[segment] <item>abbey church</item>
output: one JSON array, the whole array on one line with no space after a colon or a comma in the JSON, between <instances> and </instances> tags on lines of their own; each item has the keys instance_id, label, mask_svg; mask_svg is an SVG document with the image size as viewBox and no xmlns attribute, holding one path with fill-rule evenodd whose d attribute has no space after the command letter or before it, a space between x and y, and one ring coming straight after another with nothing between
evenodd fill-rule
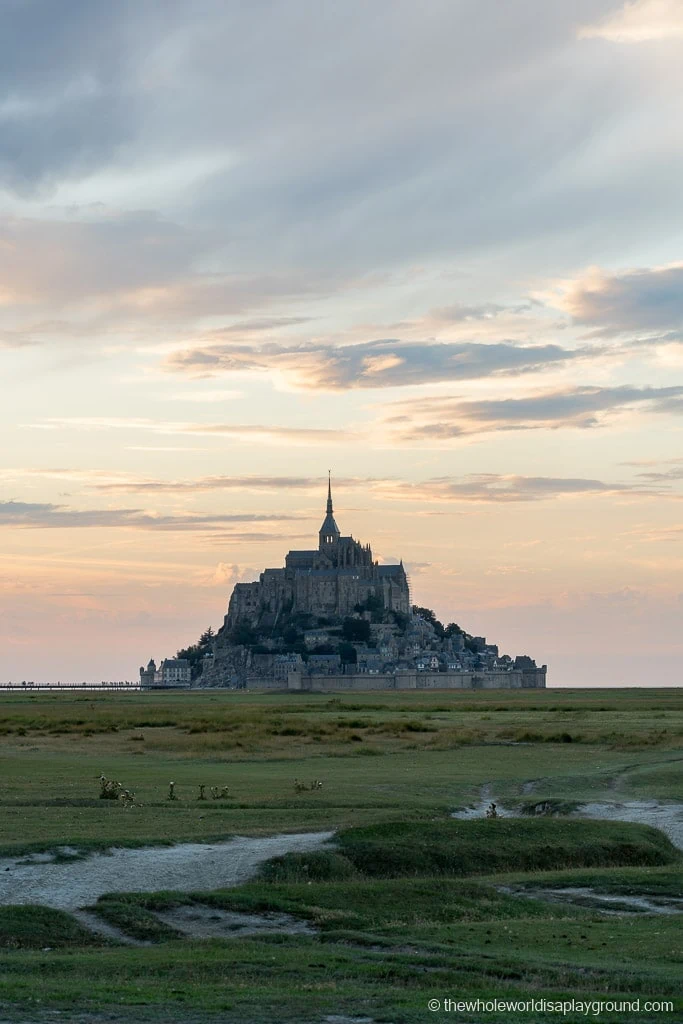
<instances>
[{"instance_id":1,"label":"abbey church","mask_svg":"<svg viewBox=\"0 0 683 1024\"><path fill-rule=\"evenodd\" d=\"M302 614L337 620L353 614L356 608L372 599L385 610L410 614L410 600L408 580L402 563L391 565L381 565L374 561L370 545L363 545L351 536L342 536L334 517L331 484L329 480L326 514L319 532L318 548L305 550L292 550L286 555L284 568L266 568L257 582L236 584L231 597L225 627L230 630L240 623L246 623L255 628L274 628L282 617Z\"/></svg>"}]
</instances>

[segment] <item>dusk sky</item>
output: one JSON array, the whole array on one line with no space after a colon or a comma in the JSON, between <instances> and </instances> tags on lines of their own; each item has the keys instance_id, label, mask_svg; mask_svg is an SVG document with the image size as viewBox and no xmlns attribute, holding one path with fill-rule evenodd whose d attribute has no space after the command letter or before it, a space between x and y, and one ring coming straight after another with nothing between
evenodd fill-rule
<instances>
[{"instance_id":1,"label":"dusk sky","mask_svg":"<svg viewBox=\"0 0 683 1024\"><path fill-rule=\"evenodd\" d=\"M343 0L1 0L0 16L0 681L136 679L138 666L189 644L209 625L220 627L232 586L282 562L287 549L315 545L332 469L337 523L388 562L404 558L414 600L513 655L527 653L549 666L548 685L680 685L683 650L683 4L678 0Z\"/></svg>"}]
</instances>

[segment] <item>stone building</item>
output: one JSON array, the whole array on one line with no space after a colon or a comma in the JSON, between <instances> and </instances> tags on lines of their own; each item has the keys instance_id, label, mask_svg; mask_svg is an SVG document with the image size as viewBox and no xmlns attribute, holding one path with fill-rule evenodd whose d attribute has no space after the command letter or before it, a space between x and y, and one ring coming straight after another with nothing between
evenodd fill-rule
<instances>
[{"instance_id":1,"label":"stone building","mask_svg":"<svg viewBox=\"0 0 683 1024\"><path fill-rule=\"evenodd\" d=\"M286 556L284 568L266 568L257 582L235 584L224 625L229 632L242 622L255 628L274 627L282 617L299 613L337 620L353 614L357 606L365 604L369 599L376 599L384 609L409 614L410 600L408 580L402 562L394 565L382 565L374 561L370 545L363 545L351 536L342 536L334 517L331 484L328 480L328 494L325 518L319 531L317 549L291 550Z\"/></svg>"},{"instance_id":2,"label":"stone building","mask_svg":"<svg viewBox=\"0 0 683 1024\"><path fill-rule=\"evenodd\" d=\"M163 688L178 688L189 687L191 682L191 666L188 659L164 659L158 668L152 658L146 668L140 667L140 684L142 689Z\"/></svg>"}]
</instances>

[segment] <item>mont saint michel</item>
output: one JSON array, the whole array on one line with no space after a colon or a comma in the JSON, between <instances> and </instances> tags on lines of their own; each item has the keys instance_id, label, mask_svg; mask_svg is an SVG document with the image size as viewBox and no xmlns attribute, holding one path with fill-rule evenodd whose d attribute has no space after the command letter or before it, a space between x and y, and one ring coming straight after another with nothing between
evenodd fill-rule
<instances>
[{"instance_id":1,"label":"mont saint michel","mask_svg":"<svg viewBox=\"0 0 683 1024\"><path fill-rule=\"evenodd\" d=\"M442 624L430 609L411 604L410 583L402 560L397 564L380 564L374 559L371 545L342 534L334 515L331 478L328 482L326 509L315 548L288 551L283 567L263 569L257 582L235 584L222 628L215 635L209 629L196 644L157 666L153 660L139 671L142 688L195 686L323 691L396 689L545 688L547 669L525 655L510 657L483 637L472 636L456 623Z\"/></svg>"}]
</instances>

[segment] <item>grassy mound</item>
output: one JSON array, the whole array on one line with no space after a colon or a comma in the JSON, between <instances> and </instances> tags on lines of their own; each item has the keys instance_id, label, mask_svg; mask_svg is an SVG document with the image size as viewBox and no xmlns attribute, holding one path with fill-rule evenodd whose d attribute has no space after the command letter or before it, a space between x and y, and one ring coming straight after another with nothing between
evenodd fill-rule
<instances>
[{"instance_id":1,"label":"grassy mound","mask_svg":"<svg viewBox=\"0 0 683 1024\"><path fill-rule=\"evenodd\" d=\"M89 931L80 926L71 915L62 911L41 906L31 905L11 905L0 907L0 948L22 949L27 948L60 948L72 946L88 946L102 944L102 940L96 937Z\"/></svg>"},{"instance_id":2,"label":"grassy mound","mask_svg":"<svg viewBox=\"0 0 683 1024\"><path fill-rule=\"evenodd\" d=\"M328 882L349 880L358 876L354 866L346 856L332 851L313 851L305 853L291 853L271 859L262 865L260 876L264 881L276 883L294 883L312 881Z\"/></svg>"},{"instance_id":3,"label":"grassy mound","mask_svg":"<svg viewBox=\"0 0 683 1024\"><path fill-rule=\"evenodd\" d=\"M127 935L142 941L151 942L161 942L183 938L180 933L157 918L151 911L160 907L147 908L144 900L137 894L112 894L101 897L93 907L88 908L109 924L119 929ZM175 906L177 901L170 904Z\"/></svg>"},{"instance_id":4,"label":"grassy mound","mask_svg":"<svg viewBox=\"0 0 683 1024\"><path fill-rule=\"evenodd\" d=\"M436 823L397 822L350 829L341 832L336 839L341 851L363 875L374 877L449 875L456 876L588 867L635 866L661 866L680 862L681 856L665 835L649 826L617 822L568 821L540 819L508 819L459 821L449 820Z\"/></svg>"}]
</instances>

